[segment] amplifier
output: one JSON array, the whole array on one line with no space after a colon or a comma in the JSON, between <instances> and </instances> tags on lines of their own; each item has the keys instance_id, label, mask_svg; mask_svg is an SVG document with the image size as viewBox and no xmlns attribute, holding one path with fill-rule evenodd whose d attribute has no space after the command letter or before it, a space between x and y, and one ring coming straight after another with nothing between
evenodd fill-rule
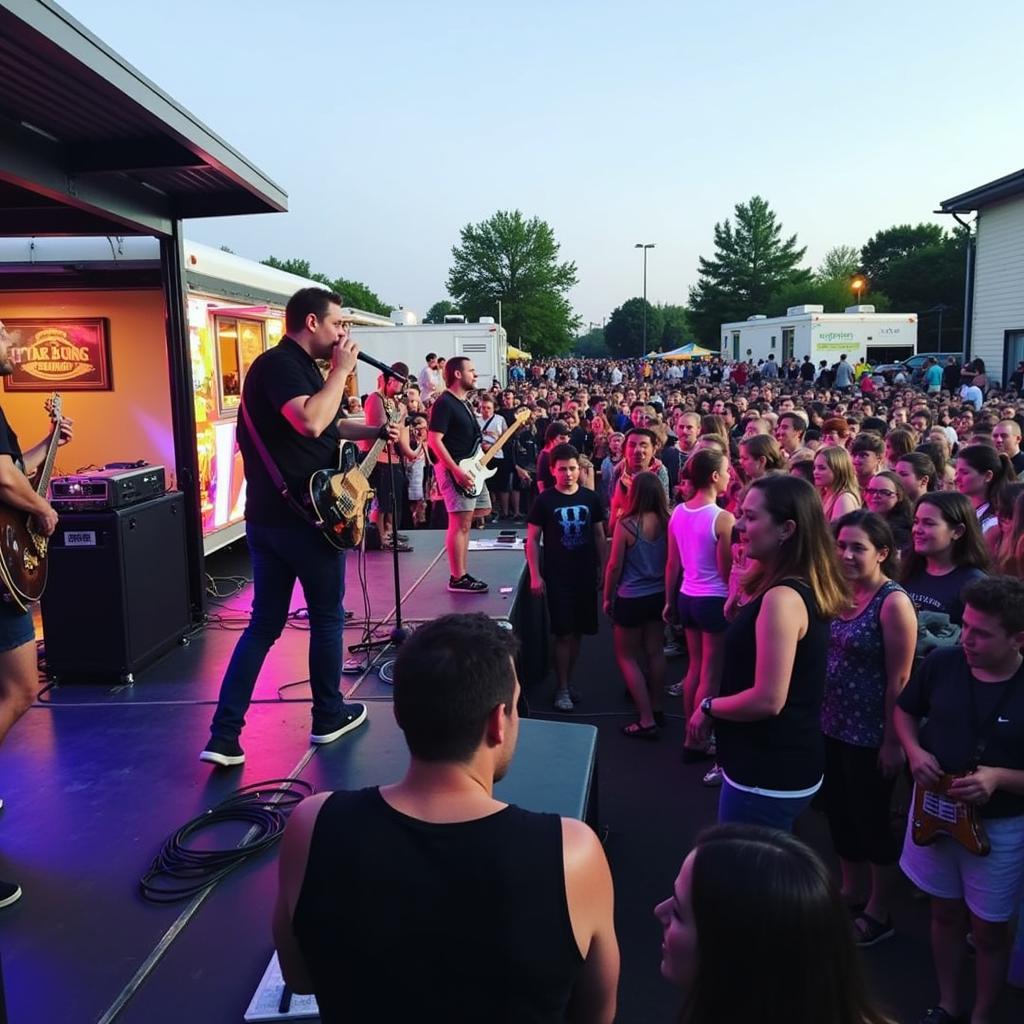
<instances>
[{"instance_id":1,"label":"amplifier","mask_svg":"<svg viewBox=\"0 0 1024 1024\"><path fill-rule=\"evenodd\" d=\"M137 467L112 467L53 479L50 486L51 504L59 512L75 512L111 510L125 507L160 496L167 490L164 466L146 466Z\"/></svg>"}]
</instances>

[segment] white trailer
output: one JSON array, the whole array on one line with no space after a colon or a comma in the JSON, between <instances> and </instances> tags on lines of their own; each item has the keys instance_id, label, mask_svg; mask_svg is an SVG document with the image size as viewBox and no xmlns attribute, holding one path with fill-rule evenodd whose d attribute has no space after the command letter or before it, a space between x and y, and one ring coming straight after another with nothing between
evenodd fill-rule
<instances>
[{"instance_id":1,"label":"white trailer","mask_svg":"<svg viewBox=\"0 0 1024 1024\"><path fill-rule=\"evenodd\" d=\"M490 318L482 318L476 323L419 324L414 322L414 314L401 310L392 313L392 323L378 326L353 324L350 334L362 350L389 365L397 361L406 362L412 375L417 376L424 365L426 355L431 352L446 359L456 356L468 356L472 361L477 373L477 387L488 390L495 379L504 386L507 379L507 332ZM357 383L359 395L364 395L376 390L378 385L378 371L361 361L357 366Z\"/></svg>"},{"instance_id":2,"label":"white trailer","mask_svg":"<svg viewBox=\"0 0 1024 1024\"><path fill-rule=\"evenodd\" d=\"M806 354L816 366L824 359L831 365L845 352L853 365L863 356L872 365L902 361L916 353L918 316L911 313L876 313L871 305L849 306L844 313L825 313L821 305L804 305L789 308L785 317L752 317L745 321L721 324L721 356L728 361L750 361L756 364L774 354L776 362L782 365L792 357L801 363Z\"/></svg>"}]
</instances>

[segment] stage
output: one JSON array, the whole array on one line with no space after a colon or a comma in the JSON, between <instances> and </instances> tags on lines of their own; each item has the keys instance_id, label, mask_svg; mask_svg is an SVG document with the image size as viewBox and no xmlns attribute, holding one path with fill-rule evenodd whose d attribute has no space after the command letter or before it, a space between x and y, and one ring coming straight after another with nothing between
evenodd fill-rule
<instances>
[{"instance_id":1,"label":"stage","mask_svg":"<svg viewBox=\"0 0 1024 1024\"><path fill-rule=\"evenodd\" d=\"M139 896L139 879L169 833L245 784L275 778L302 778L319 790L374 785L397 779L408 760L391 712L390 690L371 670L342 680L347 694L370 703L369 726L327 747L310 748L306 650L300 591L294 596L292 621L268 657L242 737L248 760L241 769L215 770L198 761L223 672L249 605L249 587L243 586L232 598L210 604L211 624L137 676L134 686L63 684L49 691L14 728L0 752L4 807L0 817L0 877L18 880L25 896L0 914L0 956L11 1024L109 1022L239 1022L271 954L270 916L275 890L276 857L257 856L194 903L154 906ZM412 534L415 552L401 555L403 619L412 625L448 611L477 610L509 624L524 640L524 662L547 657L528 634L527 618L538 613L524 583L523 551L472 551L469 570L492 585L488 596L448 595L442 533L426 531ZM497 795L528 808L593 818L595 793L596 730L593 726L524 719L513 767ZM370 621L386 633L395 619L391 554L376 551L364 558ZM346 606L362 618L363 600L355 554L348 555ZM212 558L207 571L225 578L247 567L244 551ZM358 621L346 629L346 644L356 643L364 632Z\"/></svg>"}]
</instances>

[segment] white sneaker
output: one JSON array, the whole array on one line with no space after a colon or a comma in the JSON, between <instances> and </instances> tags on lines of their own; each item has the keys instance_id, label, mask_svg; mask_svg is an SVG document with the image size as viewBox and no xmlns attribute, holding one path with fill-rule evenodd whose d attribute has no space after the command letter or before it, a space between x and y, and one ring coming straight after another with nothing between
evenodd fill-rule
<instances>
[{"instance_id":1,"label":"white sneaker","mask_svg":"<svg viewBox=\"0 0 1024 1024\"><path fill-rule=\"evenodd\" d=\"M574 705L572 699L568 690L560 690L555 693L554 706L557 710L564 712L570 712L574 710Z\"/></svg>"}]
</instances>

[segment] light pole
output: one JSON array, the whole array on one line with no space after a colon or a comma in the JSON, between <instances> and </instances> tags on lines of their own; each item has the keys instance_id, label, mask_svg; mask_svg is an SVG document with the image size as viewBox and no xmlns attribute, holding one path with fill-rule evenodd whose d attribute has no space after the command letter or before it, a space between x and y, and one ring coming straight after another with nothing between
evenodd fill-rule
<instances>
[{"instance_id":1,"label":"light pole","mask_svg":"<svg viewBox=\"0 0 1024 1024\"><path fill-rule=\"evenodd\" d=\"M643 250L643 330L642 353L644 358L646 357L647 341L647 313L646 282L647 250L655 248L655 243L636 243L635 248Z\"/></svg>"},{"instance_id":2,"label":"light pole","mask_svg":"<svg viewBox=\"0 0 1024 1024\"><path fill-rule=\"evenodd\" d=\"M851 287L854 292L856 304L860 304L861 295L866 283L863 277L859 276L855 276L851 283Z\"/></svg>"}]
</instances>

